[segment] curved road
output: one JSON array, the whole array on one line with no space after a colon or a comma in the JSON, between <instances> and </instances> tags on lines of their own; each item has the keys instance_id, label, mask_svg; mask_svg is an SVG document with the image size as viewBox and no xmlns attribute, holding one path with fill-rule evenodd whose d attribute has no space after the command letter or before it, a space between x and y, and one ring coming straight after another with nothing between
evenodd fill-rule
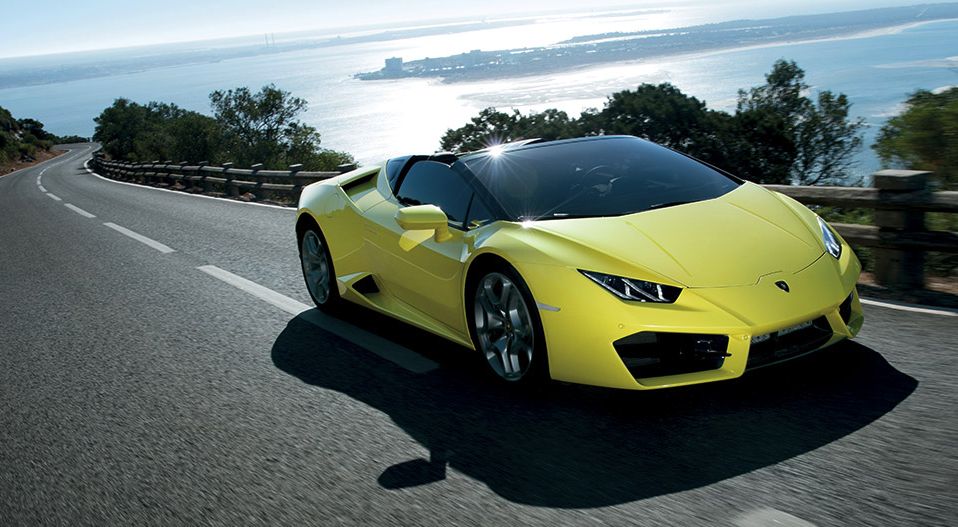
<instances>
[{"instance_id":1,"label":"curved road","mask_svg":"<svg viewBox=\"0 0 958 527\"><path fill-rule=\"evenodd\" d=\"M69 152L48 162L0 178L0 525L357 525L694 525L711 526L952 525L958 518L957 313L908 309L877 303L866 303L866 326L856 341L733 381L659 392L623 392L555 383L538 393L512 393L478 375L471 355L436 338L355 308L334 319L311 309L300 276L293 232L294 211L175 193L104 180L83 168L92 145L68 145Z\"/></svg>"}]
</instances>

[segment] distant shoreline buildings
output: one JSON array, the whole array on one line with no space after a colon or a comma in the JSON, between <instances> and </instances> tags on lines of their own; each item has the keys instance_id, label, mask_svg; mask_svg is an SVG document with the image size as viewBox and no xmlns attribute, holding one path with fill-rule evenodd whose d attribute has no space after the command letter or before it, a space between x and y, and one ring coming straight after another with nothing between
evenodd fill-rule
<instances>
[{"instance_id":1,"label":"distant shoreline buildings","mask_svg":"<svg viewBox=\"0 0 958 527\"><path fill-rule=\"evenodd\" d=\"M849 36L875 30L933 21L958 18L958 2L905 7L885 8L817 15L794 16L761 20L743 20L671 29L612 33L580 36L550 46L489 51L475 50L444 57L419 59L406 62L400 57L386 58L384 67L379 71L355 74L356 78L367 81L416 77L439 77L448 82L542 74L546 72L611 62L646 59L661 56L765 45L788 41L804 41Z\"/></svg>"}]
</instances>

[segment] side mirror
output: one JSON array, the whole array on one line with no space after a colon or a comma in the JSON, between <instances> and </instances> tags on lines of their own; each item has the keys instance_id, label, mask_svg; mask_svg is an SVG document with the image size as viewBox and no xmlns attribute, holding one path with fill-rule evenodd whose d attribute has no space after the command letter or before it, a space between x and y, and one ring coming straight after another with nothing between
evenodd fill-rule
<instances>
[{"instance_id":1,"label":"side mirror","mask_svg":"<svg viewBox=\"0 0 958 527\"><path fill-rule=\"evenodd\" d=\"M452 238L448 226L448 219L444 212L435 205L417 205L413 206L400 208L395 215L395 220L400 227L405 230L435 230L434 238L437 243L445 242Z\"/></svg>"}]
</instances>

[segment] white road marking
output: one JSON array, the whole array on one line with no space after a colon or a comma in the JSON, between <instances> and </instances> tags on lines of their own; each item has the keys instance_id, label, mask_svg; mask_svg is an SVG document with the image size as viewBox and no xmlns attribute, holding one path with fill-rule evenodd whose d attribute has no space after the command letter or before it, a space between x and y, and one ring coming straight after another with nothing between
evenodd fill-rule
<instances>
[{"instance_id":1,"label":"white road marking","mask_svg":"<svg viewBox=\"0 0 958 527\"><path fill-rule=\"evenodd\" d=\"M196 268L233 286L281 309L292 315L297 315L311 308L309 306L251 281L212 265L207 265Z\"/></svg>"},{"instance_id":2,"label":"white road marking","mask_svg":"<svg viewBox=\"0 0 958 527\"><path fill-rule=\"evenodd\" d=\"M408 349L373 334L369 333L343 321L327 315L307 305L246 279L212 265L204 265L197 269L283 310L292 315L298 315L310 323L363 347L369 351L414 373L424 373L438 368L438 364Z\"/></svg>"},{"instance_id":3,"label":"white road marking","mask_svg":"<svg viewBox=\"0 0 958 527\"><path fill-rule=\"evenodd\" d=\"M41 176L38 175L36 182L38 186L41 186Z\"/></svg>"},{"instance_id":4,"label":"white road marking","mask_svg":"<svg viewBox=\"0 0 958 527\"><path fill-rule=\"evenodd\" d=\"M104 225L131 238L147 245L163 253L170 253L175 250L161 243L139 234L135 232L107 221Z\"/></svg>"},{"instance_id":5,"label":"white road marking","mask_svg":"<svg viewBox=\"0 0 958 527\"><path fill-rule=\"evenodd\" d=\"M68 203L64 203L64 206L72 210L82 216L89 218L95 218L96 216L80 208Z\"/></svg>"},{"instance_id":6,"label":"white road marking","mask_svg":"<svg viewBox=\"0 0 958 527\"><path fill-rule=\"evenodd\" d=\"M47 192L46 195L56 201L62 201L61 198L60 198L55 195L51 193Z\"/></svg>"},{"instance_id":7,"label":"white road marking","mask_svg":"<svg viewBox=\"0 0 958 527\"><path fill-rule=\"evenodd\" d=\"M768 527L772 526L785 527L815 527L815 525L809 522L779 510L770 508L761 508L738 516L735 520L735 525L742 527Z\"/></svg>"},{"instance_id":8,"label":"white road marking","mask_svg":"<svg viewBox=\"0 0 958 527\"><path fill-rule=\"evenodd\" d=\"M946 316L958 317L958 310L947 308L931 308L918 306L909 304L886 301L881 301L865 298L860 298L861 304L872 305L892 309L927 314Z\"/></svg>"},{"instance_id":9,"label":"white road marking","mask_svg":"<svg viewBox=\"0 0 958 527\"><path fill-rule=\"evenodd\" d=\"M68 157L66 158L58 157L54 163L46 167L39 173L38 178L38 185L40 177L49 169L68 162L73 160L82 155L92 148L91 146L86 146L81 150L71 155L72 150L66 150Z\"/></svg>"},{"instance_id":10,"label":"white road marking","mask_svg":"<svg viewBox=\"0 0 958 527\"><path fill-rule=\"evenodd\" d=\"M48 191L43 186L38 184L38 187L42 192L47 193Z\"/></svg>"}]
</instances>

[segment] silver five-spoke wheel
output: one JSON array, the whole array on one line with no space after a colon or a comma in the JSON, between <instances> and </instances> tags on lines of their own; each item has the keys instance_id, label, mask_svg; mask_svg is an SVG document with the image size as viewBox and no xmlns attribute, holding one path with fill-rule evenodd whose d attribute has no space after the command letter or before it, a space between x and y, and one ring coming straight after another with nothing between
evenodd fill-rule
<instances>
[{"instance_id":1,"label":"silver five-spoke wheel","mask_svg":"<svg viewBox=\"0 0 958 527\"><path fill-rule=\"evenodd\" d=\"M529 307L517 283L501 272L490 272L479 281L474 302L475 330L480 350L496 374L507 381L519 381L529 373L532 367L536 342L534 322L530 314Z\"/></svg>"},{"instance_id":2,"label":"silver five-spoke wheel","mask_svg":"<svg viewBox=\"0 0 958 527\"><path fill-rule=\"evenodd\" d=\"M320 235L311 229L304 232L301 244L301 254L302 266L305 280L310 293L317 305L321 306L328 303L333 294L332 287L332 277L331 268L326 248Z\"/></svg>"}]
</instances>

